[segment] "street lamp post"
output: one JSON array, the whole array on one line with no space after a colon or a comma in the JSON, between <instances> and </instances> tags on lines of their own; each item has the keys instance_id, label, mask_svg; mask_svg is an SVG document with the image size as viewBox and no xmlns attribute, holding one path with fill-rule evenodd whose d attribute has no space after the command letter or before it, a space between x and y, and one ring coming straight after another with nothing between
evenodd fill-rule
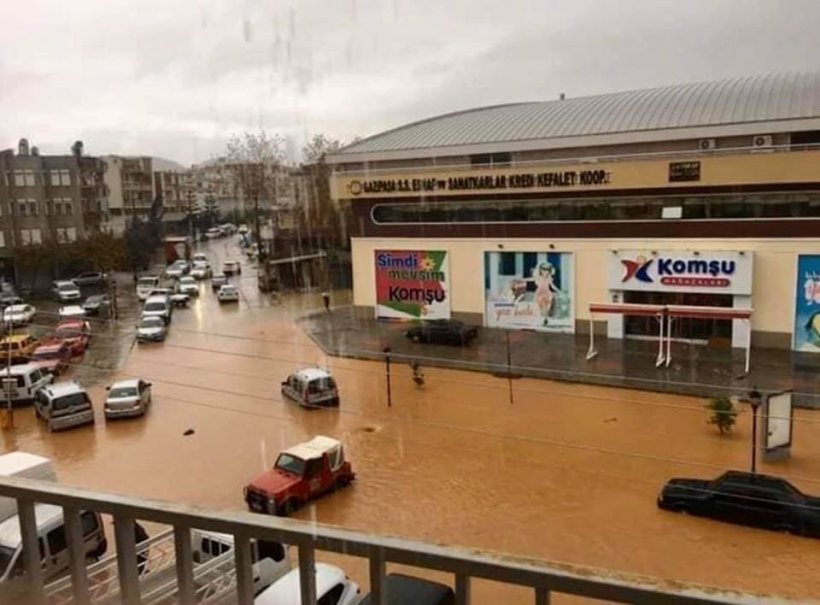
<instances>
[{"instance_id":1,"label":"street lamp post","mask_svg":"<svg viewBox=\"0 0 820 605\"><path fill-rule=\"evenodd\" d=\"M756 460L757 438L757 413L762 401L762 395L755 385L748 394L753 416L752 419L751 455L751 472L756 474Z\"/></svg>"},{"instance_id":2,"label":"street lamp post","mask_svg":"<svg viewBox=\"0 0 820 605\"><path fill-rule=\"evenodd\" d=\"M391 348L387 345L383 350L385 357L386 379L387 395L387 399L388 407L392 407L391 380L391 375L390 366L391 360L390 356L391 352Z\"/></svg>"}]
</instances>

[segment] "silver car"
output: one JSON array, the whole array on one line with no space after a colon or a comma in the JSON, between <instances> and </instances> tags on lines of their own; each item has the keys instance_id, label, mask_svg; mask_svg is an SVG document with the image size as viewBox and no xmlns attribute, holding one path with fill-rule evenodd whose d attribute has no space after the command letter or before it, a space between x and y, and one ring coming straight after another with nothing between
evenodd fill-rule
<instances>
[{"instance_id":1,"label":"silver car","mask_svg":"<svg viewBox=\"0 0 820 605\"><path fill-rule=\"evenodd\" d=\"M107 388L108 394L104 406L104 411L106 419L144 415L151 403L151 384L139 379L131 379L115 383Z\"/></svg>"},{"instance_id":2,"label":"silver car","mask_svg":"<svg viewBox=\"0 0 820 605\"><path fill-rule=\"evenodd\" d=\"M138 342L160 342L164 341L167 335L167 325L161 317L157 316L143 316L138 324L137 329L136 338Z\"/></svg>"},{"instance_id":3,"label":"silver car","mask_svg":"<svg viewBox=\"0 0 820 605\"><path fill-rule=\"evenodd\" d=\"M183 276L180 277L176 287L177 293L185 294L189 296L199 296L199 286L194 277L190 276Z\"/></svg>"}]
</instances>

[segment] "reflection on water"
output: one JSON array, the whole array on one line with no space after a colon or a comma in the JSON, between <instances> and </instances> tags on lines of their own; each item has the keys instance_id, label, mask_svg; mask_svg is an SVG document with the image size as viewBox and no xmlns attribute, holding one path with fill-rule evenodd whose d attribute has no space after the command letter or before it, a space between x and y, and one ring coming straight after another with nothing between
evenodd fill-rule
<instances>
[{"instance_id":1,"label":"reflection on water","mask_svg":"<svg viewBox=\"0 0 820 605\"><path fill-rule=\"evenodd\" d=\"M28 409L17 410L15 433L3 433L4 448L30 451L54 458L60 478L67 484L228 509L242 509L241 489L247 481L271 464L281 449L319 433L341 438L358 477L353 487L328 496L298 511L297 517L367 531L468 546L687 581L759 591L771 589L771 577L778 577L777 591L794 597L820 595L820 579L803 571L820 567L819 542L660 512L654 503L662 482L673 475L713 476L718 469L677 463L669 459L691 460L708 465L744 467L747 459L748 417L741 415L736 432L722 439L706 426L699 401L682 397L526 380L516 381L515 405L509 405L506 382L490 376L428 368L425 389L416 389L405 366L395 367L392 409L386 406L383 367L377 363L325 358L290 318L320 304L318 296L288 296L281 305L261 301L248 271L242 278L244 297L238 308L220 307L206 282L198 302L176 312L167 343L137 348L116 332L106 351L122 351L127 358L118 375L143 377L154 384L154 403L146 418L105 423L101 411L107 374L84 370L98 414L97 425L49 435ZM280 400L279 381L296 368L316 363L329 364L341 388L341 410L306 410ZM474 590L479 603L531 603L529 592L478 581ZM818 471L815 459L797 456L781 471L810 477ZM367 581L366 562L329 556L338 561L365 586ZM797 422L796 443L816 442L820 425ZM224 243L216 245L212 265L219 266ZM747 573L764 560L767 574ZM427 574L450 582L446 576Z\"/></svg>"}]
</instances>

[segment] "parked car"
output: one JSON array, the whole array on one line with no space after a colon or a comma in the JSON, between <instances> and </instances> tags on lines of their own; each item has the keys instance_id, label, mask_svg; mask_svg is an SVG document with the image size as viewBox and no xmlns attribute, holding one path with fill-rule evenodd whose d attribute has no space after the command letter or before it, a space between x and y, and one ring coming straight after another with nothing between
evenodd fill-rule
<instances>
[{"instance_id":1,"label":"parked car","mask_svg":"<svg viewBox=\"0 0 820 605\"><path fill-rule=\"evenodd\" d=\"M471 340L477 337L477 327L469 326L459 321L441 319L441 320L424 321L409 329L405 333L406 337L416 343L447 344L451 345L464 346L468 345Z\"/></svg>"},{"instance_id":2,"label":"parked car","mask_svg":"<svg viewBox=\"0 0 820 605\"><path fill-rule=\"evenodd\" d=\"M94 413L91 400L84 388L75 382L62 382L41 388L35 395L34 399L35 415L46 422L49 431L59 430L87 424L94 424Z\"/></svg>"},{"instance_id":3,"label":"parked car","mask_svg":"<svg viewBox=\"0 0 820 605\"><path fill-rule=\"evenodd\" d=\"M358 602L360 589L357 583L349 579L343 569L333 565L318 562L314 564L316 596L317 603L324 605L354 605ZM301 603L300 575L298 566L287 573L256 596L254 600L254 605L293 605Z\"/></svg>"},{"instance_id":4,"label":"parked car","mask_svg":"<svg viewBox=\"0 0 820 605\"><path fill-rule=\"evenodd\" d=\"M170 323L172 318L173 308L169 297L160 295L153 295L146 300L143 306L142 312L142 316L157 316L164 320L166 324Z\"/></svg>"},{"instance_id":5,"label":"parked car","mask_svg":"<svg viewBox=\"0 0 820 605\"><path fill-rule=\"evenodd\" d=\"M104 405L105 419L140 416L146 413L152 401L151 384L141 379L131 379L117 382L107 388L107 395Z\"/></svg>"},{"instance_id":6,"label":"parked car","mask_svg":"<svg viewBox=\"0 0 820 605\"><path fill-rule=\"evenodd\" d=\"M27 361L39 342L30 335L26 334L11 334L0 340L0 360L6 360L10 358L13 361Z\"/></svg>"},{"instance_id":7,"label":"parked car","mask_svg":"<svg viewBox=\"0 0 820 605\"><path fill-rule=\"evenodd\" d=\"M83 355L89 344L91 336L91 328L89 322L79 319L65 319L58 324L53 334L52 339L67 343L71 350L72 356Z\"/></svg>"},{"instance_id":8,"label":"parked car","mask_svg":"<svg viewBox=\"0 0 820 605\"><path fill-rule=\"evenodd\" d=\"M190 275L193 279L200 280L206 279L211 276L211 271L210 267L207 263L195 262L191 270Z\"/></svg>"},{"instance_id":9,"label":"parked car","mask_svg":"<svg viewBox=\"0 0 820 605\"><path fill-rule=\"evenodd\" d=\"M99 286L104 284L107 280L107 275L102 272L89 271L80 273L71 280L79 287L92 286Z\"/></svg>"},{"instance_id":10,"label":"parked car","mask_svg":"<svg viewBox=\"0 0 820 605\"><path fill-rule=\"evenodd\" d=\"M138 279L137 286L136 285L137 296L140 301L143 301L147 299L153 290L159 286L159 277L155 276L145 276Z\"/></svg>"},{"instance_id":11,"label":"parked car","mask_svg":"<svg viewBox=\"0 0 820 605\"><path fill-rule=\"evenodd\" d=\"M188 295L189 296L199 296L199 286L195 278L191 276L183 276L179 278L176 287L176 292Z\"/></svg>"},{"instance_id":12,"label":"parked car","mask_svg":"<svg viewBox=\"0 0 820 605\"><path fill-rule=\"evenodd\" d=\"M70 557L66 537L68 530L64 520L64 511L62 507L50 504L35 504L34 509L34 516L36 524L36 537L41 553L43 579L48 582L68 574L70 567ZM20 519L16 514L0 522L0 586L22 575L24 571L23 537L20 528ZM107 545L103 523L99 513L91 511L80 511L80 528L82 533L81 552L87 559L96 561L106 553ZM19 600L12 598L12 602L23 602L24 598Z\"/></svg>"},{"instance_id":13,"label":"parked car","mask_svg":"<svg viewBox=\"0 0 820 605\"><path fill-rule=\"evenodd\" d=\"M29 304L22 304L18 305L13 305L8 307L3 310L3 320L7 325L16 326L23 325L31 322L37 312L35 307Z\"/></svg>"},{"instance_id":14,"label":"parked car","mask_svg":"<svg viewBox=\"0 0 820 605\"><path fill-rule=\"evenodd\" d=\"M0 383L3 399L8 399L14 405L32 402L37 392L42 388L53 382L53 375L43 370L33 363L22 363L0 368Z\"/></svg>"},{"instance_id":15,"label":"parked car","mask_svg":"<svg viewBox=\"0 0 820 605\"><path fill-rule=\"evenodd\" d=\"M225 261L223 264L223 273L228 276L241 274L241 264L237 261Z\"/></svg>"},{"instance_id":16,"label":"parked car","mask_svg":"<svg viewBox=\"0 0 820 605\"><path fill-rule=\"evenodd\" d=\"M73 281L54 281L52 287L52 293L59 302L68 302L81 300L82 296L79 288Z\"/></svg>"},{"instance_id":17,"label":"parked car","mask_svg":"<svg viewBox=\"0 0 820 605\"><path fill-rule=\"evenodd\" d=\"M219 226L220 231L224 236L228 236L233 235L236 231L236 226L231 223L225 223Z\"/></svg>"},{"instance_id":18,"label":"parked car","mask_svg":"<svg viewBox=\"0 0 820 605\"><path fill-rule=\"evenodd\" d=\"M105 294L88 296L82 306L82 307L87 315L91 316L108 315L112 304L112 302L109 296Z\"/></svg>"},{"instance_id":19,"label":"parked car","mask_svg":"<svg viewBox=\"0 0 820 605\"><path fill-rule=\"evenodd\" d=\"M816 537L820 537L820 498L804 494L784 479L768 475L735 471L729 471L713 480L675 478L668 481L658 497L657 504L660 509L685 512L692 514L750 526L789 532Z\"/></svg>"},{"instance_id":20,"label":"parked car","mask_svg":"<svg viewBox=\"0 0 820 605\"><path fill-rule=\"evenodd\" d=\"M46 371L54 375L62 374L69 366L72 356L72 351L68 344L63 341L57 340L49 340L39 344L34 350L30 357L30 362L41 370Z\"/></svg>"},{"instance_id":21,"label":"parked car","mask_svg":"<svg viewBox=\"0 0 820 605\"><path fill-rule=\"evenodd\" d=\"M63 305L58 310L58 314L61 319L74 318L80 318L85 317L86 313L84 307L79 305Z\"/></svg>"},{"instance_id":22,"label":"parked car","mask_svg":"<svg viewBox=\"0 0 820 605\"><path fill-rule=\"evenodd\" d=\"M220 303L231 302L239 302L239 292L236 286L229 284L225 284L219 288L217 295L218 299Z\"/></svg>"},{"instance_id":23,"label":"parked car","mask_svg":"<svg viewBox=\"0 0 820 605\"><path fill-rule=\"evenodd\" d=\"M11 293L4 293L0 295L0 309L4 309L10 306L14 305L18 305L25 304L25 301L20 297L15 294Z\"/></svg>"},{"instance_id":24,"label":"parked car","mask_svg":"<svg viewBox=\"0 0 820 605\"><path fill-rule=\"evenodd\" d=\"M237 232L242 235L243 235L249 232L249 227L245 224L243 224L238 227Z\"/></svg>"},{"instance_id":25,"label":"parked car","mask_svg":"<svg viewBox=\"0 0 820 605\"><path fill-rule=\"evenodd\" d=\"M280 453L273 468L254 479L244 490L244 498L250 511L279 515L286 515L295 510L310 500L326 492L347 486L356 478L349 462L345 460L342 445L339 441L325 436L316 436L312 440L292 447Z\"/></svg>"},{"instance_id":26,"label":"parked car","mask_svg":"<svg viewBox=\"0 0 820 605\"><path fill-rule=\"evenodd\" d=\"M176 260L164 270L167 277L177 279L184 275L188 273L189 269L188 261L182 260Z\"/></svg>"},{"instance_id":27,"label":"parked car","mask_svg":"<svg viewBox=\"0 0 820 605\"><path fill-rule=\"evenodd\" d=\"M228 284L228 277L223 274L214 274L211 279L211 286L213 291L217 291L224 285Z\"/></svg>"},{"instance_id":28,"label":"parked car","mask_svg":"<svg viewBox=\"0 0 820 605\"><path fill-rule=\"evenodd\" d=\"M202 263L209 264L208 255L203 252L198 252L193 254L192 259L191 258L193 264Z\"/></svg>"},{"instance_id":29,"label":"parked car","mask_svg":"<svg viewBox=\"0 0 820 605\"><path fill-rule=\"evenodd\" d=\"M165 322L161 317L151 316L143 316L138 323L136 335L137 342L159 342L164 341L167 335L167 326Z\"/></svg>"},{"instance_id":30,"label":"parked car","mask_svg":"<svg viewBox=\"0 0 820 605\"><path fill-rule=\"evenodd\" d=\"M397 573L392 573L385 576L383 584L386 600L386 605L455 605L455 593L449 586L433 581ZM371 595L367 594L357 605L375 605L375 601L371 599Z\"/></svg>"},{"instance_id":31,"label":"parked car","mask_svg":"<svg viewBox=\"0 0 820 605\"><path fill-rule=\"evenodd\" d=\"M330 373L322 369L314 368L307 368L291 374L281 385L281 391L282 395L297 402L304 407L339 407L339 395L336 383Z\"/></svg>"}]
</instances>

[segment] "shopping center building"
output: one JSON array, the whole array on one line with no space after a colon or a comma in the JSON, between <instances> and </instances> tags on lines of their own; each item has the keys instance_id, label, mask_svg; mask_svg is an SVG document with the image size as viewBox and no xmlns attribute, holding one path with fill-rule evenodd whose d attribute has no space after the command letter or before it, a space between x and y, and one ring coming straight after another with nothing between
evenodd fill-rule
<instances>
[{"instance_id":1,"label":"shopping center building","mask_svg":"<svg viewBox=\"0 0 820 605\"><path fill-rule=\"evenodd\" d=\"M394 319L457 318L489 327L604 334L611 338L658 337L658 314L642 310L701 307L722 312L685 313L667 324L673 338L726 347L776 347L820 352L820 74L780 74L574 98L486 107L437 116L366 138L327 158L333 166L332 195L352 205L354 231L352 239L354 303L361 312Z\"/></svg>"}]
</instances>

